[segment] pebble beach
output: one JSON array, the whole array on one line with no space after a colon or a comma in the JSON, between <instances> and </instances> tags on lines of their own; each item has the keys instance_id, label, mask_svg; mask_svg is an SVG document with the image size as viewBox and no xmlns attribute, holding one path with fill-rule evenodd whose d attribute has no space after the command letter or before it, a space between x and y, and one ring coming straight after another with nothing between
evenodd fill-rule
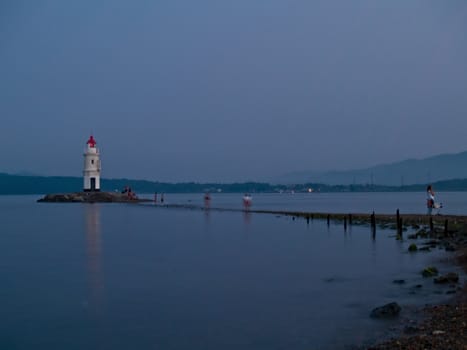
<instances>
[{"instance_id":1,"label":"pebble beach","mask_svg":"<svg viewBox=\"0 0 467 350\"><path fill-rule=\"evenodd\" d=\"M401 325L402 333L391 339L367 348L371 350L402 349L412 349L416 350L433 349L445 350L450 349L467 349L467 284L465 283L459 287L458 291L448 303L426 307L421 311L422 317L421 321L417 323ZM467 272L467 256L466 231L465 224L461 224L456 231L450 233L449 238L442 238L449 240L451 244L456 245L456 254L453 263L458 264Z\"/></svg>"}]
</instances>

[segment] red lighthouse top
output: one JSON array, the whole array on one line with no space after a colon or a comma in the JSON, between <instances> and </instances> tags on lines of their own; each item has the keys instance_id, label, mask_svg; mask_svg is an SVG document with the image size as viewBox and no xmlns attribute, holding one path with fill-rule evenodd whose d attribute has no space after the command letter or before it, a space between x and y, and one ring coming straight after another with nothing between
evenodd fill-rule
<instances>
[{"instance_id":1,"label":"red lighthouse top","mask_svg":"<svg viewBox=\"0 0 467 350\"><path fill-rule=\"evenodd\" d=\"M87 144L90 146L88 147L95 148L96 142L92 135L91 135L88 141L87 140Z\"/></svg>"}]
</instances>

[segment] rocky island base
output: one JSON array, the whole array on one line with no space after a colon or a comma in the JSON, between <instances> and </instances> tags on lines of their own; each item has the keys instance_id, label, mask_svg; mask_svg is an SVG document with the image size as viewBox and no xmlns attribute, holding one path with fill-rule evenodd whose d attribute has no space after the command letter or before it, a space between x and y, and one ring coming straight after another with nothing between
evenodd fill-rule
<instances>
[{"instance_id":1,"label":"rocky island base","mask_svg":"<svg viewBox=\"0 0 467 350\"><path fill-rule=\"evenodd\" d=\"M129 203L149 202L152 200L146 199L142 199L138 198L135 194L129 195L128 193L108 192L73 192L75 193L70 193L48 194L38 200L37 202L78 202L87 203L108 202Z\"/></svg>"}]
</instances>

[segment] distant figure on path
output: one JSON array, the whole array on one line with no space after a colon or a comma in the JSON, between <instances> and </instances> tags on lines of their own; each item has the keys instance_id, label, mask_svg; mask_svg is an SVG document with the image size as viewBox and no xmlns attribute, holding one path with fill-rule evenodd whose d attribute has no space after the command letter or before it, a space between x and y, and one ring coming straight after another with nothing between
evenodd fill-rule
<instances>
[{"instance_id":1,"label":"distant figure on path","mask_svg":"<svg viewBox=\"0 0 467 350\"><path fill-rule=\"evenodd\" d=\"M209 209L210 207L211 197L209 192L206 192L204 195L204 203L205 209Z\"/></svg>"},{"instance_id":2,"label":"distant figure on path","mask_svg":"<svg viewBox=\"0 0 467 350\"><path fill-rule=\"evenodd\" d=\"M435 201L434 192L432 186L433 185L428 185L427 188L427 215L432 215L432 211L435 205Z\"/></svg>"},{"instance_id":3,"label":"distant figure on path","mask_svg":"<svg viewBox=\"0 0 467 350\"><path fill-rule=\"evenodd\" d=\"M249 193L245 193L243 198L243 202L244 210L249 210L252 204L252 197Z\"/></svg>"}]
</instances>

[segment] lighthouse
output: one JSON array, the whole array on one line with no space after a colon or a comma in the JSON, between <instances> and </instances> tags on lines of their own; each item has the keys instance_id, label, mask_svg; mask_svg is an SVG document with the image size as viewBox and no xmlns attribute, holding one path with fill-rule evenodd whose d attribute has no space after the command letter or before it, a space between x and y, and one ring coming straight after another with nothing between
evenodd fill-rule
<instances>
[{"instance_id":1,"label":"lighthouse","mask_svg":"<svg viewBox=\"0 0 467 350\"><path fill-rule=\"evenodd\" d=\"M87 146L84 155L84 165L83 176L84 184L83 188L85 192L89 192L100 191L100 175L101 167L100 163L99 152L96 146L96 142L92 135L87 142Z\"/></svg>"}]
</instances>

